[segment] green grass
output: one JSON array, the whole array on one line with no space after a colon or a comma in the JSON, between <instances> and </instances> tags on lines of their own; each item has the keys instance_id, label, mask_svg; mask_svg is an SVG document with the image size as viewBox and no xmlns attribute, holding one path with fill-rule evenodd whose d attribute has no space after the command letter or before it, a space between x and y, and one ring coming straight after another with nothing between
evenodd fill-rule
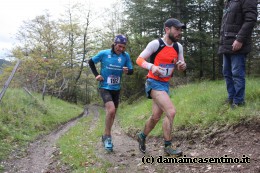
<instances>
[{"instance_id":1,"label":"green grass","mask_svg":"<svg viewBox=\"0 0 260 173\"><path fill-rule=\"evenodd\" d=\"M170 97L176 108L177 112L174 122L174 130L183 129L189 130L194 129L207 129L213 127L219 127L233 125L249 121L255 121L259 122L260 114L260 78L247 79L246 94L246 106L232 110L227 106L223 106L223 102L226 98L226 91L224 81L208 81L181 86L171 89ZM44 102L41 99L41 95L34 94L36 100L21 90L12 89L7 92L0 106L0 160L4 159L12 151L17 149L24 150L21 146L25 146L28 142L33 140L41 134L47 133L61 124L78 115L82 112L83 108L54 98L46 97ZM87 172L106 172L107 168L111 167L111 164L97 156L96 149L96 143L100 141L100 137L104 131L105 112L101 108L100 113L100 118L95 121L91 115L84 117L64 135L59 139L58 144L61 153L60 158L62 162L70 166L74 173ZM151 114L152 100L141 97L132 104L126 102L119 105L117 116L120 124L125 131L130 134L143 129L145 123ZM150 135L157 136L162 136L162 121L160 121Z\"/></svg>"},{"instance_id":2,"label":"green grass","mask_svg":"<svg viewBox=\"0 0 260 173\"><path fill-rule=\"evenodd\" d=\"M73 173L90 172L106 172L107 168L111 167L111 164L103 160L97 156L96 147L97 143L100 142L100 138L102 134L104 129L103 124L104 126L104 117L100 117L97 121L93 120L93 115L88 115L87 117L82 119L76 126L72 127L68 133L60 138L58 144L62 153L61 157L64 163L68 164L73 169ZM100 111L101 116L105 115L104 111ZM92 125L95 124L97 125Z\"/></svg>"},{"instance_id":3,"label":"green grass","mask_svg":"<svg viewBox=\"0 0 260 173\"><path fill-rule=\"evenodd\" d=\"M174 129L180 129L199 128L204 129L209 128L212 126L220 126L237 124L243 121L260 117L260 78L254 79L247 79L246 94L246 106L233 110L229 108L229 106L223 104L227 96L224 81L207 81L181 86L177 88L171 89L170 97L176 108L177 112L174 121ZM126 103L121 104L118 113L122 127L127 131L135 132L143 129L146 121L151 115L152 100L143 98L130 105ZM162 135L162 121L160 121L151 133L151 135L158 136Z\"/></svg>"},{"instance_id":4,"label":"green grass","mask_svg":"<svg viewBox=\"0 0 260 173\"><path fill-rule=\"evenodd\" d=\"M174 121L174 128L201 128L206 129L211 127L212 125L217 126L230 125L239 123L242 121L246 121L252 118L259 118L259 112L260 94L259 87L260 83L259 79L249 79L247 86L247 107L232 110L228 107L223 105L226 95L225 86L223 81L194 83L186 86L181 86L171 90L171 98L178 112ZM91 116L84 118L65 135L59 140L59 146L62 153L61 157L64 163L69 164L73 169L75 173L80 172L106 172L104 171L112 165L96 156L95 149L96 143L99 142L100 138L104 129L104 120L105 112L100 110L100 117L96 123L96 126L91 127L93 124L93 117ZM144 124L151 114L152 101L143 97L130 105L127 102L120 104L117 115L122 128L128 133L134 133L138 130L143 129ZM161 136L162 134L161 124L161 120L150 135Z\"/></svg>"},{"instance_id":5,"label":"green grass","mask_svg":"<svg viewBox=\"0 0 260 173\"><path fill-rule=\"evenodd\" d=\"M8 89L4 96L0 105L0 161L6 158L12 151L17 150L23 150L22 148L31 141L35 140L39 135L47 133L56 128L61 124L66 122L74 117L76 117L83 112L83 107L65 102L58 99L49 97L45 97L45 101L41 100L41 95L37 94L33 94L33 97L21 89Z\"/></svg>"}]
</instances>

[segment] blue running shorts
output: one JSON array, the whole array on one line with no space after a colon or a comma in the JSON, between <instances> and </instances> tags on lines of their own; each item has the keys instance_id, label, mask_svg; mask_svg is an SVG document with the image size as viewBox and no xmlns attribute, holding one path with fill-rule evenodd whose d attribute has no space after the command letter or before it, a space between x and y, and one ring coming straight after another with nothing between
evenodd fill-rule
<instances>
[{"instance_id":1,"label":"blue running shorts","mask_svg":"<svg viewBox=\"0 0 260 173\"><path fill-rule=\"evenodd\" d=\"M168 93L169 96L169 82L163 82L149 78L146 81L145 86L145 90L147 98L152 99L151 95L149 94L151 94L151 90L164 91Z\"/></svg>"}]
</instances>

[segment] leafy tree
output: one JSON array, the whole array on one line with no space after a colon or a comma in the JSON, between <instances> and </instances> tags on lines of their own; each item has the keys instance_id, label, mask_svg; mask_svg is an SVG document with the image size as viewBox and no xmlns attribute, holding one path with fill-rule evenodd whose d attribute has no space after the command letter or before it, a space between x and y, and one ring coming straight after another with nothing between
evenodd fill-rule
<instances>
[{"instance_id":1,"label":"leafy tree","mask_svg":"<svg viewBox=\"0 0 260 173\"><path fill-rule=\"evenodd\" d=\"M133 100L141 95L147 71L138 67L135 62L137 58L148 42L164 35L163 23L170 17L178 18L188 26L184 33L181 42L184 48L184 54L188 67L184 76L193 80L200 79L216 79L222 76L222 57L217 55L218 43L224 3L225 0L125 0L120 3L114 4L112 10L108 9L101 10L99 15L93 14L92 9L88 4L69 4L63 16L58 20L51 20L51 16L47 13L29 21L24 22L18 33L18 37L21 42L21 46L15 48L13 54L18 58L24 60L19 70L19 74L15 80L18 85L26 87L34 91L42 92L43 100L46 93L69 101L89 103L94 99L99 98L97 92L97 84L86 62L99 51L103 49L109 49L116 34L125 34L128 38L127 50L130 54L134 67L134 74L130 76L124 76L122 86L122 99L128 99ZM259 76L259 31L259 20L253 34L253 50L249 55L247 61L247 75ZM101 25L96 27L92 26L95 22Z\"/></svg>"},{"instance_id":2,"label":"leafy tree","mask_svg":"<svg viewBox=\"0 0 260 173\"><path fill-rule=\"evenodd\" d=\"M23 44L22 46L15 49L14 52L15 57L22 59L24 61L21 70L26 77L23 80L28 81L33 78L35 82L38 81L38 85L34 85L34 90L38 91L42 90L44 100L44 95L46 91L46 86L48 81L53 77L55 73L55 69L58 65L57 61L54 60L59 56L58 35L59 31L58 27L55 22L50 20L50 16L47 12L47 14L41 16L37 16L36 18L31 21L26 21L19 31L17 36ZM26 84L26 82L23 83Z\"/></svg>"}]
</instances>

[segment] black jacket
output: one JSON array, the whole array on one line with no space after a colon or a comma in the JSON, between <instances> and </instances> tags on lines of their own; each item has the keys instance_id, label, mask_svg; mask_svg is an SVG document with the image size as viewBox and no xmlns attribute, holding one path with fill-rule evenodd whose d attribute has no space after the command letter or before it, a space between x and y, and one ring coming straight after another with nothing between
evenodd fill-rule
<instances>
[{"instance_id":1,"label":"black jacket","mask_svg":"<svg viewBox=\"0 0 260 173\"><path fill-rule=\"evenodd\" d=\"M248 54L251 50L251 38L252 32L257 20L257 0L227 0L225 3L224 13L223 15L221 28L220 33L220 44L218 52L220 54L224 54L222 53L228 54L243 53ZM234 52L232 50L232 45L235 40L236 40L243 43L243 44L242 48L238 51Z\"/></svg>"}]
</instances>

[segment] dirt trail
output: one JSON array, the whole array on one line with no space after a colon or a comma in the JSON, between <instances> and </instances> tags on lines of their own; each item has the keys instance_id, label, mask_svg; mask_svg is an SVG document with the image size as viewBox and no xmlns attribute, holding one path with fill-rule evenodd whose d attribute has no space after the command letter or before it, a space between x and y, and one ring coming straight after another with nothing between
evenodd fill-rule
<instances>
[{"instance_id":1,"label":"dirt trail","mask_svg":"<svg viewBox=\"0 0 260 173\"><path fill-rule=\"evenodd\" d=\"M141 154L138 148L138 144L136 140L126 135L123 131L119 125L120 124L116 121L115 121L112 132L112 136L114 147L114 151L111 153L107 153L103 148L102 142L99 142L98 147L99 149L97 155L98 156L108 161L114 165L106 172L112 172L110 173L119 172L136 172L140 171L144 169L145 168L141 166L142 164L141 159L143 156L142 152ZM151 167L148 169L152 169Z\"/></svg>"},{"instance_id":2,"label":"dirt trail","mask_svg":"<svg viewBox=\"0 0 260 173\"><path fill-rule=\"evenodd\" d=\"M139 152L137 141L133 138L128 136L121 128L119 124L116 120L112 129L112 134L114 146L114 152L110 153L105 152L102 146L101 139L97 146L97 156L108 161L112 164L112 167L107 170L107 172L132 172L143 172L147 173L160 172L190 172L216 172L214 173L224 172L233 173L231 172L252 173L260 173L260 124L256 122L250 124L227 128L223 130L213 129L211 134L204 138L198 137L187 137L187 133L192 133L185 131L178 131L175 135L176 144L184 151L185 158L220 158L222 157L234 159L249 158L250 163L235 163L231 164L225 163L218 163L212 164L206 163L200 164L192 163L159 163L161 160L157 157L166 158L163 154L163 139L148 137L147 142L147 152L145 155ZM22 158L17 158L9 163L6 168L6 173L21 172L33 173L48 172L55 172L70 173L69 169L64 165L59 165L59 160L52 158L56 151L55 144L58 138L78 121L74 120L65 125L61 128L29 146L28 155ZM100 117L98 112L99 106L90 106L89 109L94 117L93 122L90 128L95 128L97 120ZM154 161L152 164L145 162L143 158L147 161L153 157ZM54 170L57 167L62 167L59 169Z\"/></svg>"},{"instance_id":3,"label":"dirt trail","mask_svg":"<svg viewBox=\"0 0 260 173\"><path fill-rule=\"evenodd\" d=\"M147 151L145 155L139 152L137 140L124 133L119 124L119 122L115 121L112 132L114 147L114 153L105 153L101 142L97 145L98 150L97 155L113 164L113 166L106 172L130 172L128 173L137 172L143 172L147 173L160 172L181 172L179 173L188 172L186 173L195 172L213 172L217 173L222 172L235 173L239 172L244 173L260 173L260 124L256 122L249 124L240 125L235 127L225 127L221 129L217 128L212 128L208 134L202 138L203 137L187 137L187 133L192 133L194 132L180 131L176 132L175 142L174 144L183 150L185 156L182 158L204 159L208 161L211 158L223 158L230 159L233 161L242 160L251 162L249 163L215 163L211 164L207 163L200 164L196 163L158 163L163 160L157 158L168 158L164 157L163 146L163 138L154 138L148 137L147 142ZM142 162L152 158L155 158L153 163ZM135 136L135 134L131 134L131 136Z\"/></svg>"},{"instance_id":4,"label":"dirt trail","mask_svg":"<svg viewBox=\"0 0 260 173\"><path fill-rule=\"evenodd\" d=\"M73 126L76 124L80 117L84 116L88 114L87 109L85 109L84 113L78 117L72 120L61 126L57 129L51 133L41 138L34 142L29 145L25 156L23 156L15 155L18 153L14 153L9 160L5 163L4 162L5 168L5 173L38 173L49 172L45 170L51 162L52 164L52 158L53 154L58 150L55 146L55 145L58 139L64 134Z\"/></svg>"},{"instance_id":5,"label":"dirt trail","mask_svg":"<svg viewBox=\"0 0 260 173\"><path fill-rule=\"evenodd\" d=\"M218 173L220 172L235 173L239 172L244 173L260 173L260 126L256 125L255 127L249 128L241 126L228 129L224 132L213 134L205 139L192 139L188 140L181 137L181 135L177 137L175 145L176 145L184 151L185 158L207 158L227 158L236 161L235 159L247 159L251 163L235 163L231 164L227 163L205 163L201 164L195 163L159 163L165 158L163 150L163 138L147 138L147 151L145 155L138 150L138 144L136 140L126 135L121 129L117 123L115 123L113 135L114 147L114 153L105 155L100 142L99 147L99 155L114 164L107 172L143 172L147 173L162 172L177 172L182 173L186 172L188 173L195 172L193 173L202 172ZM154 159L153 163L142 162L150 158L151 162L151 158ZM160 155L162 159L158 159Z\"/></svg>"}]
</instances>

